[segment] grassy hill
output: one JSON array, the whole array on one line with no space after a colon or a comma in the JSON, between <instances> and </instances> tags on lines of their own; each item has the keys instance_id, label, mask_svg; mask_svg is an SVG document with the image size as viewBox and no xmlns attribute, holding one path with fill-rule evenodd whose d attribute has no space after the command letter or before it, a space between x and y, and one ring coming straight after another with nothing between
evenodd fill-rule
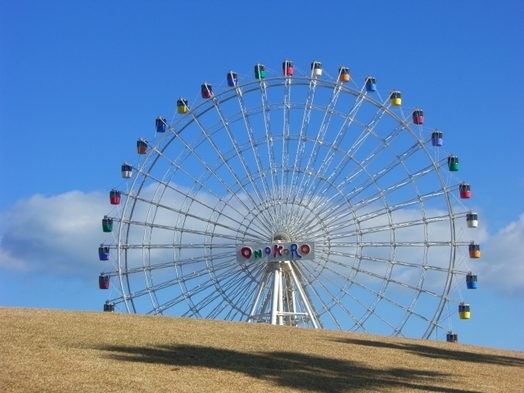
<instances>
[{"instance_id":1,"label":"grassy hill","mask_svg":"<svg viewBox=\"0 0 524 393\"><path fill-rule=\"evenodd\" d=\"M5 392L247 392L503 392L524 392L524 352L500 350L451 343L401 339L360 334L241 323L165 317L33 309L0 308L0 391Z\"/></svg>"}]
</instances>

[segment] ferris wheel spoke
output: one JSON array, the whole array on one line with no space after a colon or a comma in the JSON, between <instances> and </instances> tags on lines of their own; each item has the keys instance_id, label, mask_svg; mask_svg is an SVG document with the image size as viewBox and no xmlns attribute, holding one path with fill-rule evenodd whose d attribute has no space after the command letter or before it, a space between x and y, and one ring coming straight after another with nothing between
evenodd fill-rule
<instances>
[{"instance_id":1,"label":"ferris wheel spoke","mask_svg":"<svg viewBox=\"0 0 524 393\"><path fill-rule=\"evenodd\" d=\"M239 313L243 317L247 316L249 307L248 302L250 300L254 285L254 279L261 276L262 272L258 271L253 278L248 279L240 273L236 275L231 275L228 280L226 279L223 286L224 298L228 300L228 304L230 304L229 310L227 316L229 318L236 319ZM211 319L218 317L218 313L223 311L224 307L217 307L210 314Z\"/></svg>"},{"instance_id":2,"label":"ferris wheel spoke","mask_svg":"<svg viewBox=\"0 0 524 393\"><path fill-rule=\"evenodd\" d=\"M308 89L299 133L297 141L297 146L292 172L291 181L288 193L287 201L292 203L295 197L294 197L299 191L298 182L302 171L298 169L302 169L302 161L304 157L306 142L310 124L317 82L316 78L312 78L308 85Z\"/></svg>"},{"instance_id":3,"label":"ferris wheel spoke","mask_svg":"<svg viewBox=\"0 0 524 393\"><path fill-rule=\"evenodd\" d=\"M244 157L243 152L238 145L226 119L221 109L218 101L216 97L213 97L213 101L214 105L224 129L225 129L234 150L236 156L239 160L243 169L247 176L252 187L260 201L264 201L264 198L256 186L254 177ZM256 155L257 168L260 174L262 168L260 161L259 153L253 137L252 130L251 129L250 138L250 142L251 148L257 150ZM268 199L269 192L266 183L264 183L265 199ZM250 127L248 119L245 115L244 118L244 123ZM243 192L247 193L246 188ZM242 184L240 181L238 184Z\"/></svg>"},{"instance_id":4,"label":"ferris wheel spoke","mask_svg":"<svg viewBox=\"0 0 524 393\"><path fill-rule=\"evenodd\" d=\"M355 122L355 117L361 107L365 97L364 95L360 93L356 97L354 102L351 108L347 114L344 114L344 120L333 139L330 143L326 144L323 140L321 143L327 146L328 149L315 175L316 178L324 178L330 166L338 151L343 139L348 134L351 127ZM350 148L342 158L341 162L336 165L328 179L328 180L342 171L349 161L345 159L346 155L349 157L355 153L371 133L372 128L368 127L367 128ZM312 188L305 194L311 194L318 190L319 182L313 183L317 186ZM318 194L323 196L323 193ZM340 163L346 163L343 165ZM326 188L324 192L328 189Z\"/></svg>"},{"instance_id":5,"label":"ferris wheel spoke","mask_svg":"<svg viewBox=\"0 0 524 393\"><path fill-rule=\"evenodd\" d=\"M253 189L256 199L253 199L252 193L247 190L238 176L237 172L229 163L228 159L216 144L213 139L213 135L209 133L206 129L200 122L197 116L193 115L194 122L198 127L206 139L207 143L213 150L217 157L214 164L209 164L210 160L202 157L186 143L186 148L191 149L191 156L198 158L200 163L205 167L206 171L201 174L202 181L198 183L203 184L210 177L216 178L228 191L232 195L243 204L245 205L231 188L226 181L219 176L216 170L220 167L224 167L228 170L228 175L234 179L234 184L242 190L244 195L250 199L252 206L247 209L257 208L264 199L262 195L259 191L258 187L254 186ZM251 183L253 183L253 176L246 166L246 173ZM259 213L263 216L267 214L266 210ZM234 144L234 148L238 148L238 145Z\"/></svg>"},{"instance_id":6,"label":"ferris wheel spoke","mask_svg":"<svg viewBox=\"0 0 524 393\"><path fill-rule=\"evenodd\" d=\"M360 300L351 294L346 287L341 287L330 280L321 276L313 270L309 269L309 265L303 265L298 268L304 280L308 283L308 287L312 290L317 300L321 305L323 310L340 329L345 329L339 323L337 319L333 314L331 310L336 305L348 316L353 323L361 328L365 333L366 331L365 327L361 325L357 317L351 313L347 307L343 305L340 300L341 296L335 296L329 288L317 277L321 277L326 280L339 289L343 296L346 296L362 306L366 307ZM322 289L331 299L332 303L330 306L324 302L323 297L317 289ZM338 271L327 268L326 269L343 280L343 282L347 283L348 278L341 275Z\"/></svg>"},{"instance_id":7,"label":"ferris wheel spoke","mask_svg":"<svg viewBox=\"0 0 524 393\"><path fill-rule=\"evenodd\" d=\"M293 204L300 204L304 202L304 198L310 187L309 183L313 172L313 169L318 158L318 153L320 148L324 141L324 139L339 97L340 95L341 87L338 83L333 85L330 100L327 106L315 137L314 136L313 145L306 164L304 170L297 192L293 199Z\"/></svg>"},{"instance_id":8,"label":"ferris wheel spoke","mask_svg":"<svg viewBox=\"0 0 524 393\"><path fill-rule=\"evenodd\" d=\"M202 174L199 179L192 175L169 158L165 158L170 165L182 173L194 183L193 191L197 185L200 189L204 189L211 196L215 197L217 201L222 201L222 197L217 194L210 188L205 185L206 181L211 177L216 178L220 183L237 202L234 204L226 204L230 210L242 217L245 213L237 209L237 206L242 207L243 211L258 210L260 203L251 198L251 194L242 187L246 196L250 199L251 203L249 207L242 198L239 198L237 193L214 171L211 168L205 159L201 158L200 155L193 151L189 143L183 142L184 146L188 152L192 152L193 157L197 158L201 164L205 166L207 175L204 179ZM146 178L153 179L159 186L163 185L191 201L200 203L200 196L192 196L188 193L180 190L169 183L156 178L150 174L141 172L138 172L144 176L144 182ZM163 152L156 150L158 156L164 157ZM242 181L234 184L242 186ZM258 213L263 216L265 213L261 211ZM177 136L178 140L183 141L181 137ZM209 205L205 208L211 208ZM262 223L264 221L258 221Z\"/></svg>"},{"instance_id":9,"label":"ferris wheel spoke","mask_svg":"<svg viewBox=\"0 0 524 393\"><path fill-rule=\"evenodd\" d=\"M232 307L238 310L238 309L228 294L226 289L217 285L217 280L210 280L215 286L215 290L211 292L204 298L194 305L187 313L188 316L195 315L203 316L203 313L205 309L214 303L216 303L215 308L207 312L207 314L203 317L210 318L216 317L216 313L226 306ZM235 278L241 277L241 273L232 271L231 270L226 273L221 273L220 279L226 283ZM202 289L206 291L213 287L210 286ZM216 300L220 300L217 303Z\"/></svg>"},{"instance_id":10,"label":"ferris wheel spoke","mask_svg":"<svg viewBox=\"0 0 524 393\"><path fill-rule=\"evenodd\" d=\"M163 209L170 212L178 214L187 218L191 218L199 222L206 223L207 225L208 219L201 215L188 212L174 207L159 203L153 203L149 200L138 196L133 196L133 199L150 205L154 205L157 209ZM173 226L157 224L152 224L148 222L126 221L122 221L131 224L151 228L182 231L195 234L209 235L209 233L205 231L195 230L187 228L183 226ZM218 222L214 226L230 232L234 233L238 228ZM215 233L214 236L218 236L230 240L235 240L236 236L231 235ZM226 220L236 222L240 227L242 224L234 218L228 216ZM208 209L214 211L213 207ZM208 207L199 203L203 207Z\"/></svg>"},{"instance_id":11,"label":"ferris wheel spoke","mask_svg":"<svg viewBox=\"0 0 524 393\"><path fill-rule=\"evenodd\" d=\"M392 324L375 311L376 308L380 301L384 300L405 311L412 312L405 306L395 301L384 295L385 290L388 283L393 281L382 276L371 273L371 275L383 281L380 292L364 285L353 279L350 280L351 284L355 285L372 294L375 295L375 301L370 305L365 305L356 298L352 296L352 299L367 309L363 317L359 319L355 325L357 329L363 327L369 316L373 315L389 327L395 331L397 331L393 324ZM357 272L363 273L361 272L370 273L361 269L357 269ZM327 269L338 275L339 273L327 267Z\"/></svg>"},{"instance_id":12,"label":"ferris wheel spoke","mask_svg":"<svg viewBox=\"0 0 524 393\"><path fill-rule=\"evenodd\" d=\"M273 199L278 188L277 169L277 164L275 156L274 138L271 127L270 106L268 102L267 89L267 85L265 80L261 78L259 82L260 86L261 102L262 111L263 115L263 123L266 141L267 150L268 158L268 163L270 172L272 195Z\"/></svg>"},{"instance_id":13,"label":"ferris wheel spoke","mask_svg":"<svg viewBox=\"0 0 524 393\"><path fill-rule=\"evenodd\" d=\"M326 229L334 233L331 239L336 240L340 238L348 238L360 236L368 234L387 232L391 230L397 230L406 228L410 228L449 221L449 216L445 215L428 217L407 221L397 221L383 225L377 225L362 227L353 230L347 228L348 222L345 217L341 217L341 220L332 223ZM336 231L346 229L343 233L336 233Z\"/></svg>"}]
</instances>

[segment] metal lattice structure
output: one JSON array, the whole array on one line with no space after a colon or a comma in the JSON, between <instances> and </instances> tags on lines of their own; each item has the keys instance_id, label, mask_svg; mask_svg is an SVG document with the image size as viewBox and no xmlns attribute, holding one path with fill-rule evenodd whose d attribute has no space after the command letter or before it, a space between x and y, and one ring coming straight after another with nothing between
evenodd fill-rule
<instances>
[{"instance_id":1,"label":"metal lattice structure","mask_svg":"<svg viewBox=\"0 0 524 393\"><path fill-rule=\"evenodd\" d=\"M229 85L217 94L209 83L202 85L202 97L191 109L183 98L171 123L159 118L157 140L127 168L127 185L115 216L114 243L109 246L115 269L106 273L120 293L109 301L122 311L303 326L427 338L441 326L447 302L459 303L450 296L453 283L467 273L457 268L457 250L466 244L458 240L456 222L465 218L467 214L457 202L460 184L450 184L447 157L441 157L431 132L411 112L406 116L393 93L384 100L368 81L361 89L349 86L340 68L337 79L322 76L318 63L313 63L310 75L293 75L293 69L284 67L284 75L266 76L255 67L255 80L228 72Z\"/></svg>"}]
</instances>

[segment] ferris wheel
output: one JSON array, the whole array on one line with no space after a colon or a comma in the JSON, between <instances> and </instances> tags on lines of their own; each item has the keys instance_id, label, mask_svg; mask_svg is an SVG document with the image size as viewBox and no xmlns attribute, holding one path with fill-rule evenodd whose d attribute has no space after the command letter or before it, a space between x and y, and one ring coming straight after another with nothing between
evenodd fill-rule
<instances>
[{"instance_id":1,"label":"ferris wheel","mask_svg":"<svg viewBox=\"0 0 524 393\"><path fill-rule=\"evenodd\" d=\"M227 71L219 93L205 81L194 104L181 97L171 122L160 116L155 120L155 142L138 139L135 161L122 164L122 185L109 193L113 209L103 220L103 229L110 237L99 247L99 259L113 261L113 268L99 276L100 289L112 289L115 295L104 305L106 311L159 314L354 331L401 336L429 338L436 328L451 333L443 322L450 304L458 306L462 320L470 317L469 304L453 297L452 289L467 280L467 288L477 288L477 278L463 263L462 248L467 248L471 258L480 257L480 247L474 242L460 240L461 225L474 228L479 224L477 214L464 208L462 202L471 196L470 185L453 177L459 169L459 157L442 153L443 133L424 126L424 111L413 107L404 115L401 91L389 90L383 100L374 77L364 77L362 87L353 82L348 68L343 66L331 78L317 60L303 73L287 59L276 73L256 63L253 77Z\"/></svg>"}]
</instances>

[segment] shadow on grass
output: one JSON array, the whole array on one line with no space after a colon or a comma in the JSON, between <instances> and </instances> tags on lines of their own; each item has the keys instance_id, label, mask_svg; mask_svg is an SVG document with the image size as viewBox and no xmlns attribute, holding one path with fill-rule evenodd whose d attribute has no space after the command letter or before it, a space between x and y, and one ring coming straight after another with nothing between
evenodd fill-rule
<instances>
[{"instance_id":1,"label":"shadow on grass","mask_svg":"<svg viewBox=\"0 0 524 393\"><path fill-rule=\"evenodd\" d=\"M356 362L321 357L298 353L278 352L246 353L232 350L190 345L173 345L171 346L141 347L131 346L103 346L96 349L108 352L110 358L120 361L137 362L182 367L202 367L241 373L279 386L307 391L337 393L341 392L365 390L397 390L410 389L428 392L474 392L474 390L464 390L442 387L451 381L451 375L438 372L399 368L392 368L385 370L372 369Z\"/></svg>"},{"instance_id":2,"label":"shadow on grass","mask_svg":"<svg viewBox=\"0 0 524 393\"><path fill-rule=\"evenodd\" d=\"M487 354L482 354L470 352L460 349L460 345L454 343L450 343L451 349L439 348L420 344L406 343L391 343L352 338L336 339L335 342L353 345L360 345L381 348L389 348L401 351L407 351L413 354L429 358L451 360L461 361L475 363L483 363L497 365L507 366L524 367L524 358L515 356L516 357Z\"/></svg>"}]
</instances>

